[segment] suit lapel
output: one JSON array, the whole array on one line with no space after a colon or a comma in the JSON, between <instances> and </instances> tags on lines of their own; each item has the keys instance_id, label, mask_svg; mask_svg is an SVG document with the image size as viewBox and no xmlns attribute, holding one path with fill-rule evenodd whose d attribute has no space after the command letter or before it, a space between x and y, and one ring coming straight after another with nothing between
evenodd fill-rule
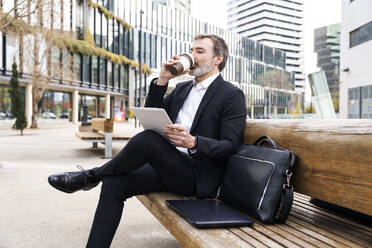
<instances>
[{"instance_id":1,"label":"suit lapel","mask_svg":"<svg viewBox=\"0 0 372 248\"><path fill-rule=\"evenodd\" d=\"M222 78L220 74L212 83L208 88L202 99L202 100L198 108L193 121L190 131L191 134L196 125L205 107L210 100L213 96L218 90L221 86L221 84Z\"/></svg>"},{"instance_id":2,"label":"suit lapel","mask_svg":"<svg viewBox=\"0 0 372 248\"><path fill-rule=\"evenodd\" d=\"M190 83L186 85L182 91L180 92L178 97L176 98L177 100L174 104L174 108L171 109L173 109L172 114L170 117L172 122L174 123L175 122L179 112L184 103L185 100L189 93L192 88L192 80Z\"/></svg>"}]
</instances>

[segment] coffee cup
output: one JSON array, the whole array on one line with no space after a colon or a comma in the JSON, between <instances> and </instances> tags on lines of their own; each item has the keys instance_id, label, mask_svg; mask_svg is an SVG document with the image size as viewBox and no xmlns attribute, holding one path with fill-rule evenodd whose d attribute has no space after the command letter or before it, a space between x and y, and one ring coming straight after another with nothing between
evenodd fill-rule
<instances>
[{"instance_id":1,"label":"coffee cup","mask_svg":"<svg viewBox=\"0 0 372 248\"><path fill-rule=\"evenodd\" d=\"M181 54L179 57L181 58L178 60L176 60L176 63L172 65L169 66L169 71L170 71L172 75L177 75L194 66L194 61L193 57L189 54L185 53L186 54Z\"/></svg>"}]
</instances>

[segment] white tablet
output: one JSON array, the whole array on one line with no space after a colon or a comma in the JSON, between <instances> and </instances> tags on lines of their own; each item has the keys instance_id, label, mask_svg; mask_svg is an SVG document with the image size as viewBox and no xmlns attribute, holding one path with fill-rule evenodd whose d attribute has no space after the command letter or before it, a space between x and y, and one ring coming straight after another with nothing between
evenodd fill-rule
<instances>
[{"instance_id":1,"label":"white tablet","mask_svg":"<svg viewBox=\"0 0 372 248\"><path fill-rule=\"evenodd\" d=\"M139 107L132 107L131 109L136 117L140 122L144 129L154 130L155 131L164 136L165 136L164 131L167 124L172 124L172 122L166 112L163 108L159 108Z\"/></svg>"}]
</instances>

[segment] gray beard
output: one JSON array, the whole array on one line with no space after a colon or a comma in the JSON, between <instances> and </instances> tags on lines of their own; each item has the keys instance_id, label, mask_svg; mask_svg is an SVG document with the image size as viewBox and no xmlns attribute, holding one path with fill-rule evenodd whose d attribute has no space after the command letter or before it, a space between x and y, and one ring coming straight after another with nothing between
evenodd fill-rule
<instances>
[{"instance_id":1,"label":"gray beard","mask_svg":"<svg viewBox=\"0 0 372 248\"><path fill-rule=\"evenodd\" d=\"M209 72L213 69L213 62L209 64L206 63L201 65L199 63L199 67L195 68L195 69L190 71L189 74L190 75L197 77L202 76Z\"/></svg>"}]
</instances>

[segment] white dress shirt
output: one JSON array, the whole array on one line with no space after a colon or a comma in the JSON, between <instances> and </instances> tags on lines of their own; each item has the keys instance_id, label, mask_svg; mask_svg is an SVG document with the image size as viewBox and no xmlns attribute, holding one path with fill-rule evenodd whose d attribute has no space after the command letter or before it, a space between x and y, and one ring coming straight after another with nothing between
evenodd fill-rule
<instances>
[{"instance_id":1,"label":"white dress shirt","mask_svg":"<svg viewBox=\"0 0 372 248\"><path fill-rule=\"evenodd\" d=\"M196 114L198 108L205 93L212 82L217 78L220 73L216 73L199 83L193 82L193 86L185 100L185 101L179 112L175 122L175 124L178 124L184 127L189 131L190 131L192 124ZM180 151L188 154L187 148L177 147Z\"/></svg>"}]
</instances>

